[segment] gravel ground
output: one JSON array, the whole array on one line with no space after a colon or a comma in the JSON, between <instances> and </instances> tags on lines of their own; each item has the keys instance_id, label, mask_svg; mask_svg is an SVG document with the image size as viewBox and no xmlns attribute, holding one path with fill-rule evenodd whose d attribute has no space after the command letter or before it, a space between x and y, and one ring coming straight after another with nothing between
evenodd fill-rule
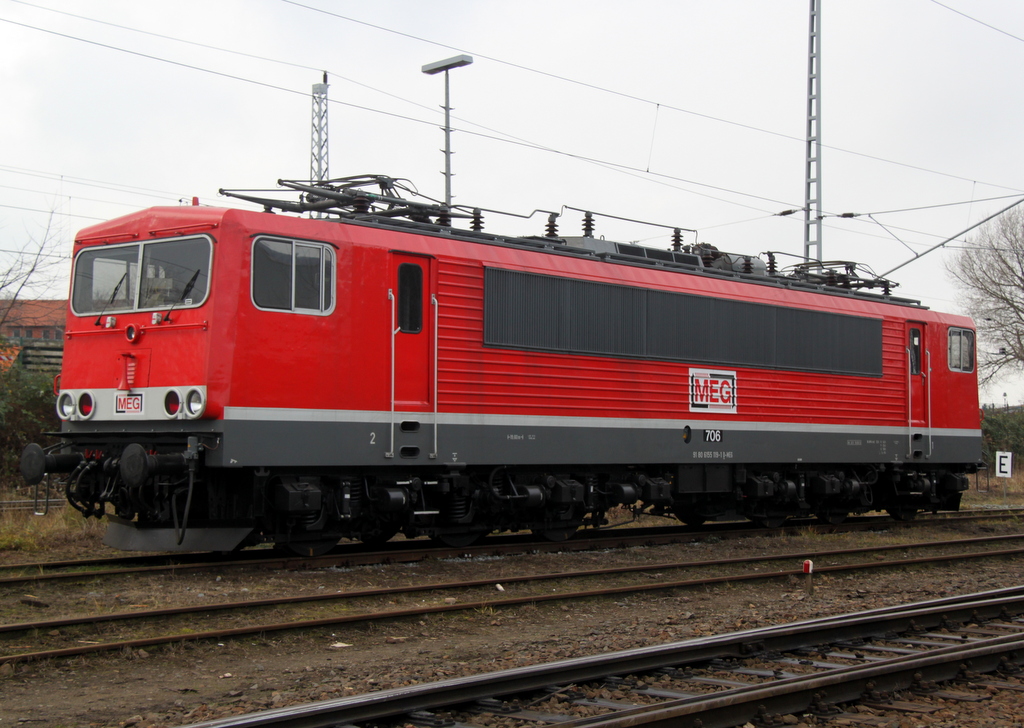
<instances>
[{"instance_id":1,"label":"gravel ground","mask_svg":"<svg viewBox=\"0 0 1024 728\"><path fill-rule=\"evenodd\" d=\"M270 634L219 643L186 644L32 664L0 666L0 727L27 724L104 728L115 726L179 726L228 715L549 661L1000 587L1021 583L1022 561L999 559L853 575L817 575L814 596L805 595L801 578L776 579L589 600L572 604L546 603L509 609L456 612L422 619ZM144 602L150 607L292 593L298 590L342 590L386 585L550 572L608 565L790 553L813 554L833 549L1019 532L1016 523L996 522L986 525L959 525L838 535L762 536L731 541L712 537L694 544L574 554L540 554L493 559L428 561L420 564L293 572L232 572L97 582L85 588L34 587L32 596L50 605L45 615L118 610ZM922 726L1023 726L1024 693L992 689L991 698L979 703L939 703L936 712L901 716L862 708L858 723L903 728ZM25 586L0 590L2 622L25 621L40 615L22 602ZM31 645L45 636L17 635L15 644ZM822 724L803 716L787 718L793 725ZM833 719L831 725L853 725L846 719ZM764 568L798 568L795 563Z\"/></svg>"}]
</instances>

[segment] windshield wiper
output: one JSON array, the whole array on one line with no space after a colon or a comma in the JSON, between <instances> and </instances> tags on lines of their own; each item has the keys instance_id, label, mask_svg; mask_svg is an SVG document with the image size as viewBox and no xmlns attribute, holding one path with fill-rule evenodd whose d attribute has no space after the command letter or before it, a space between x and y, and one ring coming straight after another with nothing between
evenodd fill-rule
<instances>
[{"instance_id":1,"label":"windshield wiper","mask_svg":"<svg viewBox=\"0 0 1024 728\"><path fill-rule=\"evenodd\" d=\"M127 269L115 287L109 299L101 310L94 324L95 325L100 325L103 316L107 309L114 301L120 289L127 277L128 272Z\"/></svg>"},{"instance_id":2,"label":"windshield wiper","mask_svg":"<svg viewBox=\"0 0 1024 728\"><path fill-rule=\"evenodd\" d=\"M180 297L168 310L162 320L165 322L171 322L170 314L178 304L184 301L193 288L202 269L201 268L196 270L189 280L186 284Z\"/></svg>"}]
</instances>

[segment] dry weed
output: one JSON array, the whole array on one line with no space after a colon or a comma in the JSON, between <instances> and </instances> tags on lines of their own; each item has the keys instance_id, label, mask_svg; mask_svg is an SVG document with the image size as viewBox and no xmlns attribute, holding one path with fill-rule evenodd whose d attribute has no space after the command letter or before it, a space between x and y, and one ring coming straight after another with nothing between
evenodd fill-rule
<instances>
[{"instance_id":1,"label":"dry weed","mask_svg":"<svg viewBox=\"0 0 1024 728\"><path fill-rule=\"evenodd\" d=\"M52 510L44 516L37 516L27 510L0 512L0 551L11 551L31 553L53 550L67 551L81 548L83 552L90 551L102 543L106 524L96 519L86 519L70 506Z\"/></svg>"}]
</instances>

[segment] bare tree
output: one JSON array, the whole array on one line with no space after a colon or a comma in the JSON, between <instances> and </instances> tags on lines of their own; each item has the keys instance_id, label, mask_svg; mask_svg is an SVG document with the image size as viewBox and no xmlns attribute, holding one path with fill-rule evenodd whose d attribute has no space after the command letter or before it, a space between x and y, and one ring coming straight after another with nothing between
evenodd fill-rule
<instances>
[{"instance_id":1,"label":"bare tree","mask_svg":"<svg viewBox=\"0 0 1024 728\"><path fill-rule=\"evenodd\" d=\"M959 285L962 303L975 321L980 340L984 340L984 347L979 346L978 361L982 381L987 382L1001 374L1024 369L1024 208L1014 207L982 228L976 239L960 251L956 258L949 262L947 269Z\"/></svg>"},{"instance_id":2,"label":"bare tree","mask_svg":"<svg viewBox=\"0 0 1024 728\"><path fill-rule=\"evenodd\" d=\"M54 213L51 211L42 235L39 239L30 239L27 245L19 252L11 254L8 262L0 263L0 329L15 309L15 303L30 293L34 296L45 290L52 284L54 275L65 262L65 258L57 252L58 240L54 230Z\"/></svg>"}]
</instances>

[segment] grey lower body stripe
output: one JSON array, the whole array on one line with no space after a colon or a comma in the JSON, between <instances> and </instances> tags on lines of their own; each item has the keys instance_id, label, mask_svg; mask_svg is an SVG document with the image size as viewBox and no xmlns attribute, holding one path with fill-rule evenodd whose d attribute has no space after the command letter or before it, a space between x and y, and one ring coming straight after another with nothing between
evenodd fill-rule
<instances>
[{"instance_id":1,"label":"grey lower body stripe","mask_svg":"<svg viewBox=\"0 0 1024 728\"><path fill-rule=\"evenodd\" d=\"M907 425L889 426L742 421L738 420L714 420L690 418L671 419L513 415L473 413L440 413L436 416L438 426L452 425L514 427L554 427L600 429L679 430L689 427L693 430L720 429L731 431L805 433L811 434L838 433L858 435L906 436L908 429ZM390 424L392 414L388 411L369 411L271 408L225 407L224 421L271 422L325 422L363 424ZM428 425L434 424L434 412L400 411L394 415L398 420L415 421ZM981 437L981 430L954 428L931 428L932 436Z\"/></svg>"}]
</instances>

